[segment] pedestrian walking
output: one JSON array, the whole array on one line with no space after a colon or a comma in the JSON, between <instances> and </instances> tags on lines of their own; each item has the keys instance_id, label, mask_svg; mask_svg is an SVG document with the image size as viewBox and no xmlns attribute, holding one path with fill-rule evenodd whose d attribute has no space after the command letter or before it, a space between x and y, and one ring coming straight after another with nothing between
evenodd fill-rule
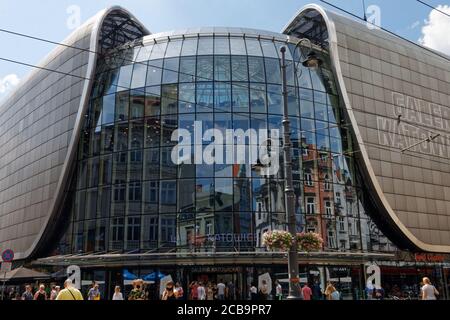
<instances>
[{"instance_id":1,"label":"pedestrian walking","mask_svg":"<svg viewBox=\"0 0 450 320\"><path fill-rule=\"evenodd\" d=\"M198 300L206 300L206 290L202 282L200 282L198 287L197 288L198 296Z\"/></svg>"},{"instance_id":2,"label":"pedestrian walking","mask_svg":"<svg viewBox=\"0 0 450 320\"><path fill-rule=\"evenodd\" d=\"M184 290L180 283L178 281L175 285L175 291L177 300L182 300L184 297Z\"/></svg>"},{"instance_id":3,"label":"pedestrian walking","mask_svg":"<svg viewBox=\"0 0 450 320\"><path fill-rule=\"evenodd\" d=\"M340 294L331 282L327 286L326 291L325 289L325 294L327 298L327 300L340 300Z\"/></svg>"},{"instance_id":4,"label":"pedestrian walking","mask_svg":"<svg viewBox=\"0 0 450 320\"><path fill-rule=\"evenodd\" d=\"M121 287L120 286L116 286L115 289L112 299L114 301L123 301L124 299L123 295L121 291Z\"/></svg>"},{"instance_id":5,"label":"pedestrian walking","mask_svg":"<svg viewBox=\"0 0 450 320\"><path fill-rule=\"evenodd\" d=\"M64 283L64 288L66 289L61 290L56 298L56 300L84 300L82 295L80 291L74 287L72 282L69 278Z\"/></svg>"},{"instance_id":6,"label":"pedestrian walking","mask_svg":"<svg viewBox=\"0 0 450 320\"><path fill-rule=\"evenodd\" d=\"M191 300L198 300L198 283L195 281L191 283L189 287L190 291L190 296Z\"/></svg>"},{"instance_id":7,"label":"pedestrian walking","mask_svg":"<svg viewBox=\"0 0 450 320\"><path fill-rule=\"evenodd\" d=\"M48 300L47 299L47 294L45 290L45 285L41 284L39 287L38 291L34 294L33 300L42 301Z\"/></svg>"},{"instance_id":8,"label":"pedestrian walking","mask_svg":"<svg viewBox=\"0 0 450 320\"><path fill-rule=\"evenodd\" d=\"M250 298L252 301L256 301L257 299L257 295L258 291L255 285L253 284L255 283L252 283L250 289Z\"/></svg>"},{"instance_id":9,"label":"pedestrian walking","mask_svg":"<svg viewBox=\"0 0 450 320\"><path fill-rule=\"evenodd\" d=\"M207 290L206 288L207 294L206 292L207 296L207 300L214 300L214 290L211 283L208 283Z\"/></svg>"},{"instance_id":10,"label":"pedestrian walking","mask_svg":"<svg viewBox=\"0 0 450 320\"><path fill-rule=\"evenodd\" d=\"M88 295L88 300L100 300L100 296L99 285L95 282L94 282L91 289L89 290Z\"/></svg>"},{"instance_id":11,"label":"pedestrian walking","mask_svg":"<svg viewBox=\"0 0 450 320\"><path fill-rule=\"evenodd\" d=\"M308 286L308 282L307 284L306 282L302 289L303 300L305 300L310 301L313 294L312 289Z\"/></svg>"},{"instance_id":12,"label":"pedestrian walking","mask_svg":"<svg viewBox=\"0 0 450 320\"><path fill-rule=\"evenodd\" d=\"M218 296L218 300L225 300L225 295L226 285L224 284L222 279L220 279L218 285L217 283Z\"/></svg>"},{"instance_id":13,"label":"pedestrian walking","mask_svg":"<svg viewBox=\"0 0 450 320\"><path fill-rule=\"evenodd\" d=\"M32 293L32 289L30 285L26 285L25 289L25 293L24 291L22 295L22 300L33 300L34 298Z\"/></svg>"},{"instance_id":14,"label":"pedestrian walking","mask_svg":"<svg viewBox=\"0 0 450 320\"><path fill-rule=\"evenodd\" d=\"M422 281L424 284L421 289L421 299L424 300L437 300L437 296L439 296L439 291L432 285L430 280L428 277L424 277Z\"/></svg>"},{"instance_id":15,"label":"pedestrian walking","mask_svg":"<svg viewBox=\"0 0 450 320\"><path fill-rule=\"evenodd\" d=\"M262 300L268 300L269 296L269 290L268 285L266 280L262 280L262 283L259 289L259 293L261 301Z\"/></svg>"},{"instance_id":16,"label":"pedestrian walking","mask_svg":"<svg viewBox=\"0 0 450 320\"><path fill-rule=\"evenodd\" d=\"M167 301L168 300L176 300L176 294L174 288L174 283L171 281L169 281L166 285L166 287L163 293L161 300Z\"/></svg>"},{"instance_id":17,"label":"pedestrian walking","mask_svg":"<svg viewBox=\"0 0 450 320\"><path fill-rule=\"evenodd\" d=\"M282 287L279 281L277 279L275 283L276 285L276 300L282 300L283 296L282 289Z\"/></svg>"},{"instance_id":18,"label":"pedestrian walking","mask_svg":"<svg viewBox=\"0 0 450 320\"><path fill-rule=\"evenodd\" d=\"M129 295L128 300L145 300L145 293L143 290L143 280L139 279L133 281L133 288Z\"/></svg>"}]
</instances>

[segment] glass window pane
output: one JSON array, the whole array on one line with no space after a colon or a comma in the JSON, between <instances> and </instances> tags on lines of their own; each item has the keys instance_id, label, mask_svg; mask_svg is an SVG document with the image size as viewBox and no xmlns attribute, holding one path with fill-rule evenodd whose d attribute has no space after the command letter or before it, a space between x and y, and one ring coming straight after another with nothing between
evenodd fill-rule
<instances>
[{"instance_id":1,"label":"glass window pane","mask_svg":"<svg viewBox=\"0 0 450 320\"><path fill-rule=\"evenodd\" d=\"M273 42L271 41L265 40L261 40L260 43L265 57L274 58L278 58L278 55L277 50Z\"/></svg>"},{"instance_id":2,"label":"glass window pane","mask_svg":"<svg viewBox=\"0 0 450 320\"><path fill-rule=\"evenodd\" d=\"M233 100L233 112L249 112L249 96L248 85L245 83L240 83L238 84L233 84L232 88Z\"/></svg>"},{"instance_id":3,"label":"glass window pane","mask_svg":"<svg viewBox=\"0 0 450 320\"><path fill-rule=\"evenodd\" d=\"M197 112L212 112L213 110L214 97L213 90L213 83L198 83L197 86Z\"/></svg>"},{"instance_id":4,"label":"glass window pane","mask_svg":"<svg viewBox=\"0 0 450 320\"><path fill-rule=\"evenodd\" d=\"M181 54L183 56L192 56L197 54L198 38L190 38L184 40L183 46Z\"/></svg>"},{"instance_id":5,"label":"glass window pane","mask_svg":"<svg viewBox=\"0 0 450 320\"><path fill-rule=\"evenodd\" d=\"M156 44L155 44L153 48L150 60L160 59L164 58L168 42L161 42Z\"/></svg>"},{"instance_id":6,"label":"glass window pane","mask_svg":"<svg viewBox=\"0 0 450 320\"><path fill-rule=\"evenodd\" d=\"M265 65L267 77L267 82L270 83L281 84L281 76L280 63L278 59L267 59L266 57L265 61Z\"/></svg>"},{"instance_id":7,"label":"glass window pane","mask_svg":"<svg viewBox=\"0 0 450 320\"><path fill-rule=\"evenodd\" d=\"M243 38L231 37L230 40L231 50L231 54L234 55L245 55L247 54L246 49L245 41Z\"/></svg>"},{"instance_id":8,"label":"glass window pane","mask_svg":"<svg viewBox=\"0 0 450 320\"><path fill-rule=\"evenodd\" d=\"M145 94L144 88L141 89L143 90L132 90L130 93L130 119L143 118L144 116Z\"/></svg>"},{"instance_id":9,"label":"glass window pane","mask_svg":"<svg viewBox=\"0 0 450 320\"><path fill-rule=\"evenodd\" d=\"M150 86L159 85L161 84L162 76L162 74L163 60L151 60L153 61L149 61L149 63L147 75L146 86Z\"/></svg>"},{"instance_id":10,"label":"glass window pane","mask_svg":"<svg viewBox=\"0 0 450 320\"><path fill-rule=\"evenodd\" d=\"M265 84L259 84L251 83L250 86L250 98L251 112L254 113L263 113L267 112L266 86Z\"/></svg>"},{"instance_id":11,"label":"glass window pane","mask_svg":"<svg viewBox=\"0 0 450 320\"><path fill-rule=\"evenodd\" d=\"M221 55L221 54L225 55L229 55L230 53L230 47L229 38L227 37L216 37L214 40L214 47L215 45L214 54L217 55Z\"/></svg>"},{"instance_id":12,"label":"glass window pane","mask_svg":"<svg viewBox=\"0 0 450 320\"><path fill-rule=\"evenodd\" d=\"M247 38L245 39L248 55L251 56L263 56L262 51L260 43L257 39Z\"/></svg>"},{"instance_id":13,"label":"glass window pane","mask_svg":"<svg viewBox=\"0 0 450 320\"><path fill-rule=\"evenodd\" d=\"M118 121L124 121L128 119L129 105L129 93L130 92L126 91L125 92L121 92L117 93L116 98L116 103L115 120Z\"/></svg>"},{"instance_id":14,"label":"glass window pane","mask_svg":"<svg viewBox=\"0 0 450 320\"><path fill-rule=\"evenodd\" d=\"M264 83L266 78L265 75L265 69L264 62L263 58L255 57L249 57L248 59L249 73L250 82L259 82Z\"/></svg>"},{"instance_id":15,"label":"glass window pane","mask_svg":"<svg viewBox=\"0 0 450 320\"><path fill-rule=\"evenodd\" d=\"M200 37L199 40L198 47L198 51L197 55L212 55L214 50L214 44L213 46L214 40L214 38L210 37Z\"/></svg>"},{"instance_id":16,"label":"glass window pane","mask_svg":"<svg viewBox=\"0 0 450 320\"><path fill-rule=\"evenodd\" d=\"M136 58L136 62L140 62L149 60L150 58L151 53L153 48L153 44L146 46L141 48L137 57Z\"/></svg>"},{"instance_id":17,"label":"glass window pane","mask_svg":"<svg viewBox=\"0 0 450 320\"><path fill-rule=\"evenodd\" d=\"M151 149L146 149L144 152L144 180L159 179L160 177L160 153L158 148L153 148Z\"/></svg>"},{"instance_id":18,"label":"glass window pane","mask_svg":"<svg viewBox=\"0 0 450 320\"><path fill-rule=\"evenodd\" d=\"M119 77L117 85L117 91L122 91L126 90L130 88L132 74L133 66L133 64L122 67L120 70Z\"/></svg>"},{"instance_id":19,"label":"glass window pane","mask_svg":"<svg viewBox=\"0 0 450 320\"><path fill-rule=\"evenodd\" d=\"M178 107L177 103L178 95L178 86L175 84L171 85L164 85L162 86L161 97L161 114L176 114L177 112Z\"/></svg>"},{"instance_id":20,"label":"glass window pane","mask_svg":"<svg viewBox=\"0 0 450 320\"><path fill-rule=\"evenodd\" d=\"M179 88L179 113L190 113L195 112L196 92L196 88L195 83L180 83Z\"/></svg>"},{"instance_id":21,"label":"glass window pane","mask_svg":"<svg viewBox=\"0 0 450 320\"><path fill-rule=\"evenodd\" d=\"M231 94L231 85L227 83L215 83L215 110L221 112L229 112L231 109L231 103L232 99Z\"/></svg>"},{"instance_id":22,"label":"glass window pane","mask_svg":"<svg viewBox=\"0 0 450 320\"><path fill-rule=\"evenodd\" d=\"M230 61L230 57L228 56L215 56L214 63L215 63L214 68L214 72L215 74L214 79L217 81L229 81L231 80Z\"/></svg>"},{"instance_id":23,"label":"glass window pane","mask_svg":"<svg viewBox=\"0 0 450 320\"><path fill-rule=\"evenodd\" d=\"M248 74L247 57L243 56L233 56L231 57L232 67L232 80L235 81L248 81Z\"/></svg>"},{"instance_id":24,"label":"glass window pane","mask_svg":"<svg viewBox=\"0 0 450 320\"><path fill-rule=\"evenodd\" d=\"M170 41L168 44L166 53L165 57L168 58L173 57L177 57L180 55L182 44L182 40L173 40L175 41Z\"/></svg>"},{"instance_id":25,"label":"glass window pane","mask_svg":"<svg viewBox=\"0 0 450 320\"><path fill-rule=\"evenodd\" d=\"M160 143L161 132L160 127L160 123L159 118L154 117L150 117L145 120L144 132L145 142L145 146L146 148L151 147L158 147Z\"/></svg>"},{"instance_id":26,"label":"glass window pane","mask_svg":"<svg viewBox=\"0 0 450 320\"><path fill-rule=\"evenodd\" d=\"M162 116L161 121L162 132L161 139L161 144L164 146L172 146L176 144L176 141L172 141L172 136L173 132L177 129L178 123L178 119L177 115L171 115L169 116Z\"/></svg>"},{"instance_id":27,"label":"glass window pane","mask_svg":"<svg viewBox=\"0 0 450 320\"><path fill-rule=\"evenodd\" d=\"M267 86L268 108L268 113L275 114L283 114L283 108L282 89L280 85L269 85Z\"/></svg>"},{"instance_id":28,"label":"glass window pane","mask_svg":"<svg viewBox=\"0 0 450 320\"><path fill-rule=\"evenodd\" d=\"M145 87L146 83L147 68L147 64L145 63L136 63L134 66L132 81L131 86L132 89L138 88Z\"/></svg>"},{"instance_id":29,"label":"glass window pane","mask_svg":"<svg viewBox=\"0 0 450 320\"><path fill-rule=\"evenodd\" d=\"M182 82L195 82L196 78L196 57L182 57L180 63L180 72L179 81Z\"/></svg>"},{"instance_id":30,"label":"glass window pane","mask_svg":"<svg viewBox=\"0 0 450 320\"><path fill-rule=\"evenodd\" d=\"M114 149L114 127L113 123L108 125L102 127L102 134L101 143L102 153L109 153L113 151Z\"/></svg>"},{"instance_id":31,"label":"glass window pane","mask_svg":"<svg viewBox=\"0 0 450 320\"><path fill-rule=\"evenodd\" d=\"M108 95L103 97L102 116L102 124L114 123L115 108L116 96L115 94L111 94L113 95Z\"/></svg>"},{"instance_id":32,"label":"glass window pane","mask_svg":"<svg viewBox=\"0 0 450 320\"><path fill-rule=\"evenodd\" d=\"M161 89L160 85L155 87L147 87L146 90L145 111L145 115L146 117L151 116L156 116L160 115L161 109L161 99L160 95L161 93Z\"/></svg>"},{"instance_id":33,"label":"glass window pane","mask_svg":"<svg viewBox=\"0 0 450 320\"><path fill-rule=\"evenodd\" d=\"M213 81L213 56L201 56L203 57L198 57L197 62L197 77L198 77L197 81Z\"/></svg>"},{"instance_id":34,"label":"glass window pane","mask_svg":"<svg viewBox=\"0 0 450 320\"><path fill-rule=\"evenodd\" d=\"M163 77L162 84L177 83L178 81L179 59L180 58L171 58L169 59L165 59L163 73Z\"/></svg>"},{"instance_id":35,"label":"glass window pane","mask_svg":"<svg viewBox=\"0 0 450 320\"><path fill-rule=\"evenodd\" d=\"M128 123L126 122L124 123L120 123L116 124L115 129L115 151L122 151L127 150L128 146Z\"/></svg>"}]
</instances>

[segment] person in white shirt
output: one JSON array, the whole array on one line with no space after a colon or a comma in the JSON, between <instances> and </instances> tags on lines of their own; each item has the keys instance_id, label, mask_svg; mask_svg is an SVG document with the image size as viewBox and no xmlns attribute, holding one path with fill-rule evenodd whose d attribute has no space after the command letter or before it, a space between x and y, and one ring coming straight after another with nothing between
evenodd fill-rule
<instances>
[{"instance_id":1,"label":"person in white shirt","mask_svg":"<svg viewBox=\"0 0 450 320\"><path fill-rule=\"evenodd\" d=\"M282 295L283 297L282 291L282 287L278 280L276 282L276 296L277 300L282 300Z\"/></svg>"},{"instance_id":2,"label":"person in white shirt","mask_svg":"<svg viewBox=\"0 0 450 320\"><path fill-rule=\"evenodd\" d=\"M422 288L421 287L422 296L422 300L437 300L437 295L439 295L439 293L437 289L432 285L430 280L428 277L424 277L422 281L424 284Z\"/></svg>"},{"instance_id":3,"label":"person in white shirt","mask_svg":"<svg viewBox=\"0 0 450 320\"><path fill-rule=\"evenodd\" d=\"M217 285L218 294L217 292L218 298L218 300L224 300L225 298L225 293L226 285L224 284L222 279L221 278L218 284Z\"/></svg>"},{"instance_id":4,"label":"person in white shirt","mask_svg":"<svg viewBox=\"0 0 450 320\"><path fill-rule=\"evenodd\" d=\"M116 286L115 289L115 291L112 299L113 301L116 300L124 300L123 295L121 292L121 290L120 286Z\"/></svg>"},{"instance_id":5,"label":"person in white shirt","mask_svg":"<svg viewBox=\"0 0 450 320\"><path fill-rule=\"evenodd\" d=\"M197 289L198 295L198 300L206 300L206 291L204 286L203 283L199 283L199 285Z\"/></svg>"},{"instance_id":6,"label":"person in white shirt","mask_svg":"<svg viewBox=\"0 0 450 320\"><path fill-rule=\"evenodd\" d=\"M257 300L257 289L255 285L253 283L250 288L250 299L254 301L255 300Z\"/></svg>"}]
</instances>

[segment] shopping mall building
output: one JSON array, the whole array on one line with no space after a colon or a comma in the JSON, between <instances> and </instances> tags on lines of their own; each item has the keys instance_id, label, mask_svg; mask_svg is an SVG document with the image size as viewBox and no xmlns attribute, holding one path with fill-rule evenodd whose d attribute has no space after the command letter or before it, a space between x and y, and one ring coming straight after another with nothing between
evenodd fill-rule
<instances>
[{"instance_id":1,"label":"shopping mall building","mask_svg":"<svg viewBox=\"0 0 450 320\"><path fill-rule=\"evenodd\" d=\"M79 28L41 62L42 69L33 71L0 106L0 250L10 248L16 252L17 263L57 272L73 264L82 268L82 280L98 280L108 295L116 284L123 285L125 273L143 277L157 271L186 284L193 280L234 281L245 298L250 283L266 272L274 279L287 279L287 259L284 253L268 251L261 242L265 231L286 228L283 155L279 154L280 171L269 175L254 166L255 161L207 164L190 160L212 143L205 136L192 142L192 152L178 165L171 156L178 141L172 139L176 128L195 134L194 123L199 120L204 130L249 129L261 130L282 129L283 107L280 49L286 46L288 97L291 131L297 231L315 231L325 239L322 252L298 253L302 281L336 282L345 299L362 299L369 265L379 265L382 285L388 294L398 289L417 296L421 276L429 276L444 295L449 298L450 260L450 58L367 25L310 4L299 11L280 33L242 28L207 27L152 34L130 13L119 6L103 10ZM322 61L320 67L310 68L302 63L311 51ZM249 146L253 139L244 139L243 145Z\"/></svg>"}]
</instances>

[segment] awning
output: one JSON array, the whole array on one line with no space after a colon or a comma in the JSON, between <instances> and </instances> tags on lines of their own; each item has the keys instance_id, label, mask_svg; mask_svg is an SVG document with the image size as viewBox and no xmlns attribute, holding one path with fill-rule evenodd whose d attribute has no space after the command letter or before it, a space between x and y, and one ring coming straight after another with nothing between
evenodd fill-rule
<instances>
[{"instance_id":1,"label":"awning","mask_svg":"<svg viewBox=\"0 0 450 320\"><path fill-rule=\"evenodd\" d=\"M51 275L23 267L20 267L9 272L4 275L0 275L0 279L3 280L9 281L28 280L39 280L50 279Z\"/></svg>"}]
</instances>

